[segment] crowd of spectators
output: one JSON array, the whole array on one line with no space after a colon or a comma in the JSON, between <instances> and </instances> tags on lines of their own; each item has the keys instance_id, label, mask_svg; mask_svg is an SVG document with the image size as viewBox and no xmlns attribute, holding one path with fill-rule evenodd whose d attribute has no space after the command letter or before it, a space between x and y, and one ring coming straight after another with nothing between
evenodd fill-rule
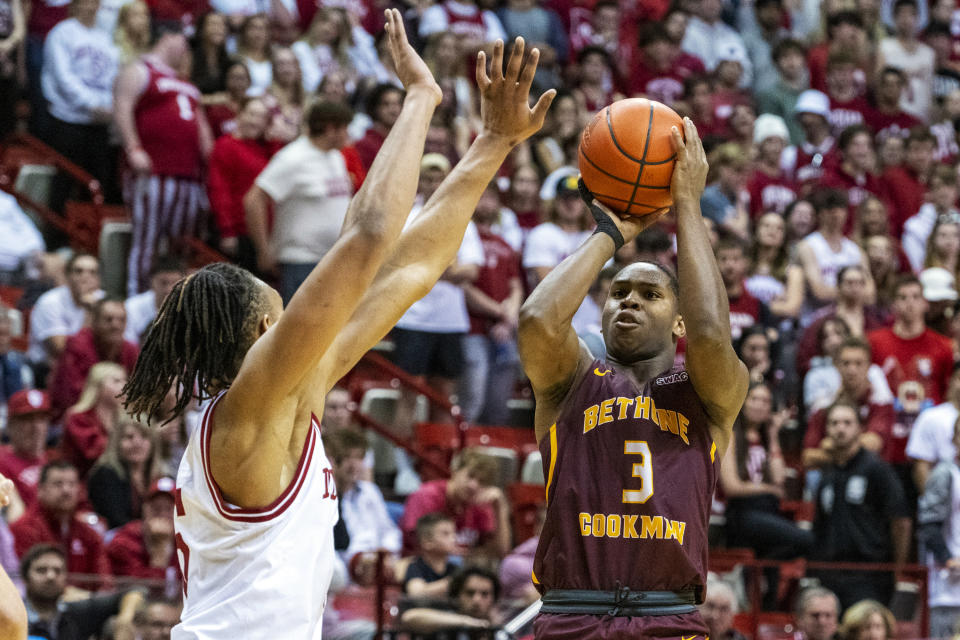
<instances>
[{"instance_id":1,"label":"crowd of spectators","mask_svg":"<svg viewBox=\"0 0 960 640\"><path fill-rule=\"evenodd\" d=\"M750 369L751 387L722 468L715 515L726 520L726 542L769 558L929 563L934 629L950 630L960 615L960 522L955 428L960 410L960 209L960 8L955 0L428 0L401 5L409 33L445 92L428 131L413 219L457 162L477 130L478 103L471 65L477 51L520 35L542 51L534 87L559 89L543 130L513 152L482 196L457 257L438 284L404 316L391 336L396 364L461 405L468 422L505 424L509 400L523 388L514 333L523 297L592 232L593 222L576 189L578 135L596 112L615 99L640 96L664 102L696 122L712 166L701 205L726 289L737 350ZM47 626L65 589L109 590L122 575L150 579L157 596L174 597L179 587L167 487L198 412L156 431L125 417L118 396L159 303L186 270L186 241L198 237L291 295L336 239L347 205L397 118L404 95L383 44L382 0L0 0L0 136L24 128L94 176L108 202L126 206L133 227L125 264L101 265L95 255L62 251L69 239L26 216L15 200L0 192L0 284L24 290L18 309L0 312L1 473L13 479L19 496L0 523L0 562L25 586L33 617ZM456 619L465 627L497 624L493 601L528 602L530 542L512 537L509 504L489 458L468 450L456 458L451 479L421 482L407 456L396 453L396 481L373 483L371 443L350 426L347 392L334 390L324 420L326 446L336 470L342 517L337 533L344 581L370 582L377 552L385 549L398 582L412 595L452 598L437 610L412 605L399 619L428 632ZM617 254L573 319L576 331L599 358L604 356L598 314L613 272L637 259L674 263L674 223L669 215ZM819 577L836 592L833 627L845 607L853 630L876 613L850 606L866 597L888 604L895 585L854 572ZM424 415L415 394L403 392L390 428L405 439ZM89 606L121 613L121 623L171 610L120 599ZM815 509L810 528L781 511L783 498L808 500ZM52 210L83 196L59 175L48 194ZM126 272L122 287L106 292L99 276L101 266ZM28 337L25 353L10 343L19 331ZM351 629L347 621L331 619L330 628Z\"/></svg>"}]
</instances>

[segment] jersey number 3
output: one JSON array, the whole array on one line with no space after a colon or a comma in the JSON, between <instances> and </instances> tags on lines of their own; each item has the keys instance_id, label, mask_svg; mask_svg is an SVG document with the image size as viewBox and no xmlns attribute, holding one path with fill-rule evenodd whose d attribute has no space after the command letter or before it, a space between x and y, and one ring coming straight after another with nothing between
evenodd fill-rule
<instances>
[{"instance_id":1,"label":"jersey number 3","mask_svg":"<svg viewBox=\"0 0 960 640\"><path fill-rule=\"evenodd\" d=\"M651 453L648 442L628 440L624 442L624 454L640 456L632 465L632 477L640 479L640 489L624 489L622 493L622 503L641 504L646 502L653 495L654 491Z\"/></svg>"}]
</instances>

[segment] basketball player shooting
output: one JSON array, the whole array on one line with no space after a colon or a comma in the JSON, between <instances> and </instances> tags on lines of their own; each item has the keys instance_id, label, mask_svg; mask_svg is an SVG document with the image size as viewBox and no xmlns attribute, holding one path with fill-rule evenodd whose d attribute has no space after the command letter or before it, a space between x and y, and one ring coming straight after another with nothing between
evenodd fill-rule
<instances>
[{"instance_id":1,"label":"basketball player shooting","mask_svg":"<svg viewBox=\"0 0 960 640\"><path fill-rule=\"evenodd\" d=\"M745 397L749 374L732 349L727 298L698 206L709 166L693 121L684 118L683 134L674 126L671 141L678 158L670 186L676 211L679 281L663 266L642 261L626 267L615 276L602 312L602 329L607 351L607 361L595 360L571 327L571 320L601 268L623 243L631 241L665 211L642 217L618 216L595 201L582 185L598 223L597 232L541 282L520 310L519 343L521 359L536 394L536 433L546 471L547 515L535 557L534 580L542 594L542 608L534 624L535 637L544 640L607 640L651 637L690 640L708 632L694 605L702 600L707 568L709 510L721 459L731 436L732 425ZM678 339L686 336L686 369L673 367Z\"/></svg>"},{"instance_id":2,"label":"basketball player shooting","mask_svg":"<svg viewBox=\"0 0 960 640\"><path fill-rule=\"evenodd\" d=\"M408 43L399 11L386 11L386 27L396 71L407 92L402 111L349 208L340 238L283 309L279 294L245 270L226 264L211 265L179 282L164 301L144 343L137 366L124 392L130 413L170 419L183 412L195 393L214 398L189 442L178 472L175 496L175 540L181 564L185 605L180 624L171 632L174 640L255 638L320 639L321 619L334 564L333 529L338 517L333 472L323 451L318 420L327 392L389 330L412 303L427 293L452 261L480 196L511 149L540 128L555 91L546 92L531 110L527 99L540 54L535 48L525 60L523 40L517 39L504 72L502 42L496 43L489 75L484 54L478 56L477 77L481 95L482 130L464 157L405 231L404 222L413 204L427 128L442 94L425 64ZM177 394L173 415L163 414L164 399L172 386Z\"/></svg>"}]
</instances>

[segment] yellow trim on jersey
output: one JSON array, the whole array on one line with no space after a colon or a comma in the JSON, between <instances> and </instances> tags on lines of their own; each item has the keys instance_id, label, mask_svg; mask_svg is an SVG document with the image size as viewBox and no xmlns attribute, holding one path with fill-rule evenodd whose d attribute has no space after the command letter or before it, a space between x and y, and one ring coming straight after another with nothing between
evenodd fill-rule
<instances>
[{"instance_id":1,"label":"yellow trim on jersey","mask_svg":"<svg viewBox=\"0 0 960 640\"><path fill-rule=\"evenodd\" d=\"M536 576L534 571L532 569L531 574L531 575L533 583L538 585L540 584L539 581Z\"/></svg>"},{"instance_id":2,"label":"yellow trim on jersey","mask_svg":"<svg viewBox=\"0 0 960 640\"><path fill-rule=\"evenodd\" d=\"M557 437L556 432L557 426L555 422L550 428L549 432L550 444L550 462L545 491L546 500L549 501L549 492L554 474L557 455Z\"/></svg>"},{"instance_id":3,"label":"yellow trim on jersey","mask_svg":"<svg viewBox=\"0 0 960 640\"><path fill-rule=\"evenodd\" d=\"M715 462L715 456L717 448L716 444L717 443L713 442L711 447L710 454L711 463Z\"/></svg>"},{"instance_id":4,"label":"yellow trim on jersey","mask_svg":"<svg viewBox=\"0 0 960 640\"><path fill-rule=\"evenodd\" d=\"M611 372L609 369L605 370L602 373L599 369L599 367L594 368L594 374L600 377L602 377Z\"/></svg>"}]
</instances>

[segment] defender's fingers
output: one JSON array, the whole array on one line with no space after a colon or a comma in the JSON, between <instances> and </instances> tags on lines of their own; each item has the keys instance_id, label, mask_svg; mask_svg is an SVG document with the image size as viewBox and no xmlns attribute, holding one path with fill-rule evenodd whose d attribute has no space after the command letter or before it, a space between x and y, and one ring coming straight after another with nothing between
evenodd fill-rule
<instances>
[{"instance_id":1,"label":"defender's fingers","mask_svg":"<svg viewBox=\"0 0 960 640\"><path fill-rule=\"evenodd\" d=\"M504 44L502 40L498 39L494 44L494 47L491 66L491 77L493 81L504 79L503 70L503 62Z\"/></svg>"},{"instance_id":2,"label":"defender's fingers","mask_svg":"<svg viewBox=\"0 0 960 640\"><path fill-rule=\"evenodd\" d=\"M523 62L525 45L524 39L518 36L515 40L507 65L506 79L511 83L516 82L519 76Z\"/></svg>"},{"instance_id":3,"label":"defender's fingers","mask_svg":"<svg viewBox=\"0 0 960 640\"><path fill-rule=\"evenodd\" d=\"M491 82L486 70L486 57L485 52L481 51L477 55L476 68L475 73L478 86L481 91L485 91L489 86Z\"/></svg>"},{"instance_id":4,"label":"defender's fingers","mask_svg":"<svg viewBox=\"0 0 960 640\"><path fill-rule=\"evenodd\" d=\"M556 89L551 89L542 94L533 108L531 119L538 131L543 125L547 113L557 93Z\"/></svg>"},{"instance_id":5,"label":"defender's fingers","mask_svg":"<svg viewBox=\"0 0 960 640\"><path fill-rule=\"evenodd\" d=\"M397 33L397 39L405 43L408 41L404 23L402 16L397 9L391 9L395 26L394 28Z\"/></svg>"},{"instance_id":6,"label":"defender's fingers","mask_svg":"<svg viewBox=\"0 0 960 640\"><path fill-rule=\"evenodd\" d=\"M531 52L529 58L526 62L521 76L519 80L519 86L520 90L528 93L534 79L534 76L537 69L540 53L539 49L535 48Z\"/></svg>"}]
</instances>

